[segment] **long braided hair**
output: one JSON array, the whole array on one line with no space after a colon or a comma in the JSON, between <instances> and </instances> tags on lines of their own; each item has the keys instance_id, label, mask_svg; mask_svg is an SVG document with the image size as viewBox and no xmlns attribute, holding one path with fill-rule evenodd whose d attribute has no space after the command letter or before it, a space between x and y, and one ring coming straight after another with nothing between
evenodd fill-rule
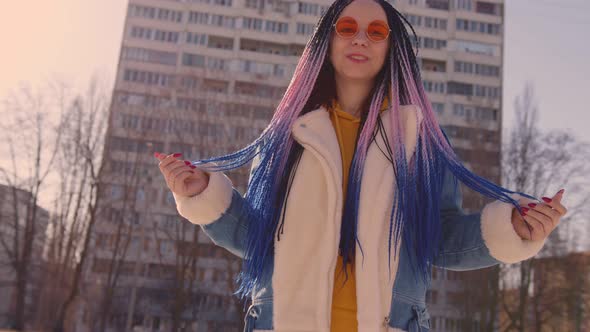
<instances>
[{"instance_id":1,"label":"long braided hair","mask_svg":"<svg viewBox=\"0 0 590 332\"><path fill-rule=\"evenodd\" d=\"M385 0L374 0L384 8L391 31L389 38L390 47L383 66L377 75L371 92L365 101L358 135L355 153L350 169L341 230L340 252L343 257L343 271L351 263L357 243L362 253L362 246L357 237L358 216L361 179L369 145L374 138L380 124L379 111L385 97L390 101L392 134L386 140L397 185L393 200L390 221L388 246L390 258L392 243L396 249L401 235L405 245L415 251L416 261L412 264L425 279L428 275L434 258L440 249L441 229L439 205L445 168L449 170L462 183L485 196L512 204L519 209L518 202L508 195L514 192L497 185L471 172L461 163L438 124L430 103L423 88L418 63L406 25L412 30L414 40L417 40L415 31L406 18ZM303 149L291 136L291 127L298 117L335 98L334 70L328 56L329 43L332 27L342 11L353 0L336 0L321 17L299 60L291 80L269 124L253 142L238 151L225 155L192 162L210 172L226 171L240 167L257 157L258 167L252 172L245 197L243 218L248 224L247 241L242 269L238 277L239 286L236 294L243 298L251 294L253 289L263 279L263 269L274 257L274 240L280 241L283 208L289 191L289 182ZM406 160L405 147L399 110L401 105L416 104L424 117L419 126L416 150L411 160Z\"/></svg>"}]
</instances>

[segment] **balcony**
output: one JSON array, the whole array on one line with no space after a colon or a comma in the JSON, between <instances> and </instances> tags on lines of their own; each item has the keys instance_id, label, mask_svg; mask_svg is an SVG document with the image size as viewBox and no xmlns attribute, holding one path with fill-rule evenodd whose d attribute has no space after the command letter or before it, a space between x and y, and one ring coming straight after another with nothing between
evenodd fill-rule
<instances>
[{"instance_id":1,"label":"balcony","mask_svg":"<svg viewBox=\"0 0 590 332\"><path fill-rule=\"evenodd\" d=\"M444 10L449 11L450 9L450 1L448 0L426 0L426 7L433 9Z\"/></svg>"},{"instance_id":2,"label":"balcony","mask_svg":"<svg viewBox=\"0 0 590 332\"><path fill-rule=\"evenodd\" d=\"M481 1L477 1L479 2L476 2L476 6L475 11L478 13L490 15L500 16L502 13L502 5L500 4L488 2Z\"/></svg>"}]
</instances>

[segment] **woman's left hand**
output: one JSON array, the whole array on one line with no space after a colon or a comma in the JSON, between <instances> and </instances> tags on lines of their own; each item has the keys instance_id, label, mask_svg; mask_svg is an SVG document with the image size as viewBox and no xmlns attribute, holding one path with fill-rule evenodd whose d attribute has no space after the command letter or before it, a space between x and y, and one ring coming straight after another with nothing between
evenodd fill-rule
<instances>
[{"instance_id":1,"label":"woman's left hand","mask_svg":"<svg viewBox=\"0 0 590 332\"><path fill-rule=\"evenodd\" d=\"M520 206L524 213L522 216L517 208L513 208L511 221L516 233L524 240L538 241L547 238L559 223L561 218L566 214L567 210L561 203L564 192L563 188L553 198L545 197L542 198L545 203L535 204L537 203L529 203L528 206Z\"/></svg>"}]
</instances>

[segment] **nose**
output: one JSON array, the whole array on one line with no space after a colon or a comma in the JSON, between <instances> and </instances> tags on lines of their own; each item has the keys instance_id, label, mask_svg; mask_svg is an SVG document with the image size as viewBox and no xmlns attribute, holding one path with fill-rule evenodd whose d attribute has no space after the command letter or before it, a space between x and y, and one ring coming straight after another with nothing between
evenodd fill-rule
<instances>
[{"instance_id":1,"label":"nose","mask_svg":"<svg viewBox=\"0 0 590 332\"><path fill-rule=\"evenodd\" d=\"M357 45L361 44L362 45L367 46L369 41L366 35L367 34L363 32L365 31L359 31L356 35L352 40L353 45Z\"/></svg>"}]
</instances>

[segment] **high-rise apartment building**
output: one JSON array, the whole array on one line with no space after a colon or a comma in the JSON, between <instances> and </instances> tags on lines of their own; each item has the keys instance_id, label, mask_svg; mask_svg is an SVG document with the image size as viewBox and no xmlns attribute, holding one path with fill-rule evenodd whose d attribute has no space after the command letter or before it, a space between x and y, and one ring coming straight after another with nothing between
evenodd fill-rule
<instances>
[{"instance_id":1,"label":"high-rise apartment building","mask_svg":"<svg viewBox=\"0 0 590 332\"><path fill-rule=\"evenodd\" d=\"M195 227L178 217L170 191L164 185L152 155L154 151L183 153L185 159L195 160L236 150L252 141L263 130L287 87L299 58L320 16L333 1L327 0L287 1L274 0L129 0L113 99L105 157L109 161L108 174L103 180L105 185L101 224L97 225L94 254L88 267L88 294L110 294L107 313L96 303L87 303L80 316L80 325L95 324L102 315L107 327L114 331L141 325L146 330L170 330L175 321L199 331L235 330L242 315L241 306L232 306L230 279L239 262L228 257L225 250L217 248ZM459 154L480 174L499 182L499 145L500 141L503 28L503 0L394 0L393 5L407 17L419 35L419 57L425 87L442 125ZM248 166L228 174L240 192L244 192L247 181ZM444 312L435 313L432 323L452 331ZM482 205L474 196L466 196L466 207L475 208ZM178 304L179 294L189 294L186 301ZM445 295L440 295L432 305L444 303ZM113 291L104 291L114 284Z\"/></svg>"}]
</instances>

